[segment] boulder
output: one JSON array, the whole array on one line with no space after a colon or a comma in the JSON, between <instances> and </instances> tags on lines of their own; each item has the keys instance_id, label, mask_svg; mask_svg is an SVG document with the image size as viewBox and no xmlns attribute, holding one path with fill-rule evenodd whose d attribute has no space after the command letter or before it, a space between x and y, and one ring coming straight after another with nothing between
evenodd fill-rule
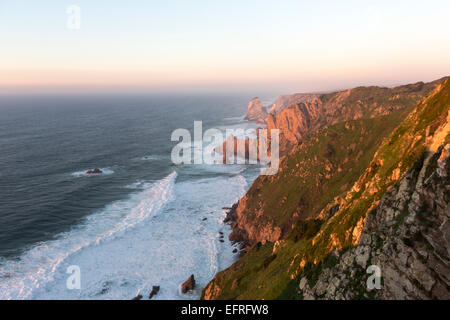
<instances>
[{"instance_id":1,"label":"boulder","mask_svg":"<svg viewBox=\"0 0 450 320\"><path fill-rule=\"evenodd\" d=\"M152 289L151 293L150 291L149 299L153 299L151 298L156 295L159 291L160 290L160 286L153 286Z\"/></svg>"},{"instance_id":2,"label":"boulder","mask_svg":"<svg viewBox=\"0 0 450 320\"><path fill-rule=\"evenodd\" d=\"M100 168L95 168L91 170L89 170L85 173L88 174L99 174L103 173L102 170L98 169Z\"/></svg>"},{"instance_id":3,"label":"boulder","mask_svg":"<svg viewBox=\"0 0 450 320\"><path fill-rule=\"evenodd\" d=\"M192 291L195 287L195 279L193 274L181 285L181 289L182 293L187 293L188 291Z\"/></svg>"}]
</instances>

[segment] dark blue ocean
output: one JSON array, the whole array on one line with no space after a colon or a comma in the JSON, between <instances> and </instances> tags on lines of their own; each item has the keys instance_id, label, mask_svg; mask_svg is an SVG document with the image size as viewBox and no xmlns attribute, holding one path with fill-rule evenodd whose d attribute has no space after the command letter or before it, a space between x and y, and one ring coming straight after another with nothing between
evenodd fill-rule
<instances>
[{"instance_id":1,"label":"dark blue ocean","mask_svg":"<svg viewBox=\"0 0 450 320\"><path fill-rule=\"evenodd\" d=\"M140 293L146 296L152 285L161 285L157 299L197 299L203 286L220 270L230 265L237 258L228 239L229 227L223 224L224 209L241 198L259 172L259 167L240 165L173 165L169 154L176 143L170 140L172 131L179 128L193 129L194 120L203 120L203 128L249 128L257 125L242 120L250 97L246 95L196 95L120 94L100 95L51 95L0 96L0 299L130 299ZM66 283L68 276L67 267L77 265L81 272L81 289L68 289ZM194 273L199 287L193 293L185 295L179 292L179 284ZM99 175L85 175L86 170L100 167L103 173ZM223 241L220 232L224 233Z\"/></svg>"}]
</instances>

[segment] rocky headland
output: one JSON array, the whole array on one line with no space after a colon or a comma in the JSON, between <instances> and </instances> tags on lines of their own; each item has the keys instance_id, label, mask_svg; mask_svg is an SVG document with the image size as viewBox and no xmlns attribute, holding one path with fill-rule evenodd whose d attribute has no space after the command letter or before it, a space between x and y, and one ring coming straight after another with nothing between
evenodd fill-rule
<instances>
[{"instance_id":1,"label":"rocky headland","mask_svg":"<svg viewBox=\"0 0 450 320\"><path fill-rule=\"evenodd\" d=\"M421 82L393 88L361 87L329 94L297 94L290 99L286 96L280 97L271 107L265 120L268 129L277 128L281 132L282 157L279 172L273 176L261 176L255 180L245 196L229 210L226 220L234 227L229 240L241 243L244 255L229 268L219 273L203 290L202 299L449 299L450 252L449 204L450 92L450 82L444 78L430 83ZM369 290L366 285L366 267L373 264L381 270L382 286L380 290Z\"/></svg>"}]
</instances>

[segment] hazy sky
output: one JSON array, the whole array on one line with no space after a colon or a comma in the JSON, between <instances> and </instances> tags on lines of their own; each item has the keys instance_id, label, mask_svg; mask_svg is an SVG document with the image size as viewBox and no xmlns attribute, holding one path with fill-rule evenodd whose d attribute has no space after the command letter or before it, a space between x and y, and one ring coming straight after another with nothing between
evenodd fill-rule
<instances>
[{"instance_id":1,"label":"hazy sky","mask_svg":"<svg viewBox=\"0 0 450 320\"><path fill-rule=\"evenodd\" d=\"M126 1L100 0L0 0L0 85L3 89L38 88L43 89L93 87L133 87L170 90L270 90L282 93L329 90L367 84L393 85L421 80L432 80L450 74L450 1L413 1L300 1L244 1L130 0ZM66 27L69 15L66 11L70 5L77 5L81 10L80 30Z\"/></svg>"}]
</instances>

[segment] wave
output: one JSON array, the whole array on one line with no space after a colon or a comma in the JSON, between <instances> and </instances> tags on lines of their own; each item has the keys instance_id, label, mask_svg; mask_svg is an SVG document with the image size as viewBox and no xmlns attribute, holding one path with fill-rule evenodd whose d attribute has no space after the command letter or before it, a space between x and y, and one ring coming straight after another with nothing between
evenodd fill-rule
<instances>
[{"instance_id":1,"label":"wave","mask_svg":"<svg viewBox=\"0 0 450 320\"><path fill-rule=\"evenodd\" d=\"M216 273L232 264L238 258L233 251L235 247L227 240L231 230L230 226L223 223L225 216L224 207L229 207L245 194L248 182L242 175L210 177L192 180L176 180L177 174L174 172L165 178L152 184L125 200L112 203L100 211L86 218L86 222L71 231L60 235L57 239L40 244L23 254L19 261L0 261L0 299L130 299L138 294L142 294L146 300L153 285L161 285L161 290L154 299L199 299L202 288L213 278ZM81 273L81 290L68 290L66 284L68 276L66 269L72 265L80 266ZM191 274L195 275L197 287L192 293L184 294L180 293L180 285Z\"/></svg>"},{"instance_id":2,"label":"wave","mask_svg":"<svg viewBox=\"0 0 450 320\"><path fill-rule=\"evenodd\" d=\"M45 289L46 285L65 276L65 270L64 266L68 265L67 260L81 254L88 249L97 246L107 244L115 239L122 237L128 230L136 227L151 216L157 214L166 203L173 199L173 190L177 175L175 171L163 179L153 184L147 189L131 196L130 199L113 203L102 210L87 217L83 223L70 231L60 234L56 239L38 244L23 254L18 261L14 260L2 261L0 265L0 299L28 299L34 297Z\"/></svg>"}]
</instances>

